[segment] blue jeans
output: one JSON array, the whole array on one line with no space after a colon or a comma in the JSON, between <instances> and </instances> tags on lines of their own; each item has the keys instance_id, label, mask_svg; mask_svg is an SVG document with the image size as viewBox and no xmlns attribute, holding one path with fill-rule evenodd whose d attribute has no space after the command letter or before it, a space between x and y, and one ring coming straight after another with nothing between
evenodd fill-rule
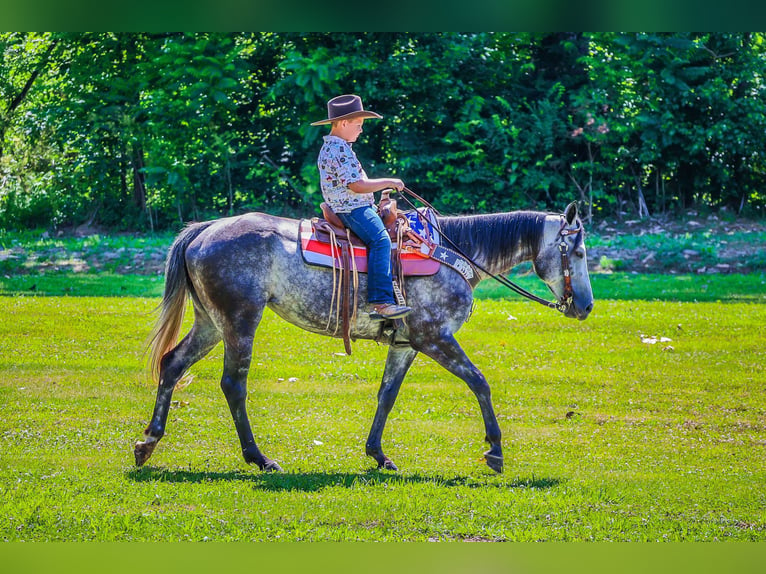
<instances>
[{"instance_id":1,"label":"blue jeans","mask_svg":"<svg viewBox=\"0 0 766 574\"><path fill-rule=\"evenodd\" d=\"M395 303L393 292L391 262L391 241L381 219L373 207L359 207L348 213L336 213L344 225L356 234L367 246L368 256L368 304Z\"/></svg>"}]
</instances>

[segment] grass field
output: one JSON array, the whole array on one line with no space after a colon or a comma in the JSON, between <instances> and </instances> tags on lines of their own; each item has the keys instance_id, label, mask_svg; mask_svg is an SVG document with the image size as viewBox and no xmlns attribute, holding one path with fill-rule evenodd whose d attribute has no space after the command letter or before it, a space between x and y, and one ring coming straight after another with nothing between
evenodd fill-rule
<instances>
[{"instance_id":1,"label":"grass field","mask_svg":"<svg viewBox=\"0 0 766 574\"><path fill-rule=\"evenodd\" d=\"M766 310L764 276L682 278L618 275L593 277L598 306L586 322L568 321L555 312L517 300L481 299L458 339L489 380L504 437L506 472L495 476L479 458L485 448L479 407L467 387L427 358L418 357L406 380L384 435L384 448L402 470L398 473L376 471L364 451L386 348L358 341L350 358L342 355L342 342L302 332L267 313L258 334L250 382L249 411L261 448L285 468L282 474L263 474L243 463L229 412L218 386L222 354L220 346L192 369L193 381L175 393L167 433L147 467L135 469L131 451L151 413L155 390L145 374L142 352L162 282L105 275L91 276L89 286L71 275L38 277L33 291L17 277L0 281L4 294L45 293L51 296L0 296L0 490L0 536L6 541L355 540L423 541L428 540L661 540L766 540L766 422L764 358Z\"/></svg>"}]
</instances>

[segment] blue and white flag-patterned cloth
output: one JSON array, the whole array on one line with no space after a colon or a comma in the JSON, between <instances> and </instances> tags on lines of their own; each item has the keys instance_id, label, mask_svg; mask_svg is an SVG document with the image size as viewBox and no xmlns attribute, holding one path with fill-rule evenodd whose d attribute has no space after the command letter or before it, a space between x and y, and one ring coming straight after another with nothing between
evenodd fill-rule
<instances>
[{"instance_id":1,"label":"blue and white flag-patterned cloth","mask_svg":"<svg viewBox=\"0 0 766 574\"><path fill-rule=\"evenodd\" d=\"M481 279L473 265L470 261L450 248L442 246L440 235L437 229L436 215L431 208L420 208L416 211L410 211L406 213L410 226L414 232L436 245L431 255L432 259L445 264L457 271L472 287L476 286Z\"/></svg>"},{"instance_id":2,"label":"blue and white flag-patterned cloth","mask_svg":"<svg viewBox=\"0 0 766 574\"><path fill-rule=\"evenodd\" d=\"M422 237L436 244L440 244L440 237L438 232L435 227L436 219L435 215L432 209L428 208L418 208L417 213L413 211L406 212L410 227L416 233Z\"/></svg>"}]
</instances>

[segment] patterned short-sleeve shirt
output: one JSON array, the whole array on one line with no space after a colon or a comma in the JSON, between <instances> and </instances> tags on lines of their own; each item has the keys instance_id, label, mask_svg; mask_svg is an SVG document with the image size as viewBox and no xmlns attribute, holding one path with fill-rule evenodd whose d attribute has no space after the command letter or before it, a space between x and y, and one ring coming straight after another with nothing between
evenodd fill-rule
<instances>
[{"instance_id":1,"label":"patterned short-sleeve shirt","mask_svg":"<svg viewBox=\"0 0 766 574\"><path fill-rule=\"evenodd\" d=\"M324 199L335 213L348 213L357 208L374 205L374 195L370 193L359 194L353 192L348 188L349 184L363 179L367 177L350 143L339 137L329 135L324 137L324 143L320 151L317 163L319 171L321 188Z\"/></svg>"}]
</instances>

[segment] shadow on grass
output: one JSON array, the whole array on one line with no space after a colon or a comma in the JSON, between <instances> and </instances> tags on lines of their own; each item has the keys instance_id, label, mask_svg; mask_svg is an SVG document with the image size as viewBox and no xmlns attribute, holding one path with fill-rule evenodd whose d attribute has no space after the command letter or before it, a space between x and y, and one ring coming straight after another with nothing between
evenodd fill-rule
<instances>
[{"instance_id":1,"label":"shadow on grass","mask_svg":"<svg viewBox=\"0 0 766 574\"><path fill-rule=\"evenodd\" d=\"M492 488L521 488L544 489L555 487L560 483L560 479L535 477L518 477L509 481L496 481L494 475L471 477L466 476L446 477L419 475L404 475L375 469L357 473L329 472L281 473L263 473L234 470L230 471L172 470L159 467L147 466L126 471L127 478L136 482L201 483L210 482L242 482L251 483L256 488L267 491L301 491L312 492L334 487L374 486L387 483L396 485L419 484L432 484L445 487Z\"/></svg>"}]
</instances>

